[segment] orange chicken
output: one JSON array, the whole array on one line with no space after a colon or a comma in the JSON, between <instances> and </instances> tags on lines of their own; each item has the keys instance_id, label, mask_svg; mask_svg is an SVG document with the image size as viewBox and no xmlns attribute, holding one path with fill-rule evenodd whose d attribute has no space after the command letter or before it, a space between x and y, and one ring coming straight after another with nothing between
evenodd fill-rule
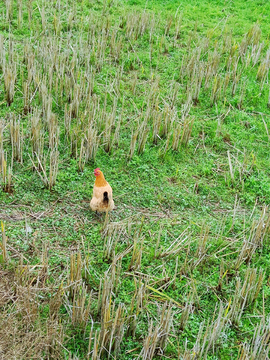
<instances>
[{"instance_id":1,"label":"orange chicken","mask_svg":"<svg viewBox=\"0 0 270 360\"><path fill-rule=\"evenodd\" d=\"M99 168L94 169L94 174L96 177L93 190L93 196L90 203L90 206L93 211L104 212L110 211L114 209L114 203L112 195L112 189L108 182L106 181L104 176L102 172Z\"/></svg>"}]
</instances>

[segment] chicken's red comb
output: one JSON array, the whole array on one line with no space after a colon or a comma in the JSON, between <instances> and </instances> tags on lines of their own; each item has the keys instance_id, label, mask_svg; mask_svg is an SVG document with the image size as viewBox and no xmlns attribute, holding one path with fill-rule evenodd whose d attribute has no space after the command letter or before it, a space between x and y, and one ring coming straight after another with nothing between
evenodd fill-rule
<instances>
[{"instance_id":1,"label":"chicken's red comb","mask_svg":"<svg viewBox=\"0 0 270 360\"><path fill-rule=\"evenodd\" d=\"M96 168L94 171L94 172L98 170L100 170L100 168Z\"/></svg>"}]
</instances>

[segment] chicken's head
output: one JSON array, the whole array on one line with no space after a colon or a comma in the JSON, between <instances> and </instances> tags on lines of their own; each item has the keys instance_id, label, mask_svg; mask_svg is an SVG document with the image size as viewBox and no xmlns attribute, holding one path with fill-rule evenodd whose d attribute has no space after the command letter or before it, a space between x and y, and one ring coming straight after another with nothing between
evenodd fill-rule
<instances>
[{"instance_id":1,"label":"chicken's head","mask_svg":"<svg viewBox=\"0 0 270 360\"><path fill-rule=\"evenodd\" d=\"M94 171L94 175L97 176L98 176L102 173L100 169L98 168L97 167Z\"/></svg>"}]
</instances>

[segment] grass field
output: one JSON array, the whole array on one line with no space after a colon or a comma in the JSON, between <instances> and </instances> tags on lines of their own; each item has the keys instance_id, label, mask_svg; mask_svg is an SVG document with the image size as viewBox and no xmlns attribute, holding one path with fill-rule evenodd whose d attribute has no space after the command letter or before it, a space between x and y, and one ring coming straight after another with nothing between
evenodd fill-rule
<instances>
[{"instance_id":1,"label":"grass field","mask_svg":"<svg viewBox=\"0 0 270 360\"><path fill-rule=\"evenodd\" d=\"M270 59L269 2L262 0L244 1L98 0L5 0L0 3L0 206L0 359L178 359L267 360L270 349L270 213L268 208L270 195L270 92L269 77ZM116 210L99 217L89 207L94 181L93 169L100 167L113 189Z\"/></svg>"}]
</instances>

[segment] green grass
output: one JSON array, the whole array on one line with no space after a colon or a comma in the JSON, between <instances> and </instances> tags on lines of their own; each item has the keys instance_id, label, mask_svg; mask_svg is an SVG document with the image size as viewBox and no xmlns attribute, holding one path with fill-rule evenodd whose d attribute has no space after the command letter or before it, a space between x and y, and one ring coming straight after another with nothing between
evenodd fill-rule
<instances>
[{"instance_id":1,"label":"green grass","mask_svg":"<svg viewBox=\"0 0 270 360\"><path fill-rule=\"evenodd\" d=\"M53 2L29 1L32 11L30 23L27 4L23 2L23 23L18 27L19 1L13 1L11 17L6 19L7 2L0 5L3 20L0 25L0 115L6 127L3 132L3 146L8 165L12 164L12 193L0 191L0 218L3 222L7 239L8 260L4 261L0 248L0 330L0 354L8 358L33 359L37 356L50 359L96 359L93 352L95 337L100 351L102 341L98 336L110 322L104 321L105 301L98 311L99 286L106 273L114 284L114 255L104 260L104 231L112 229L120 234L114 250L117 261L118 283L109 290L114 310L110 309L110 318L114 319L118 305L123 304L123 338L118 352L106 350L101 356L123 360L140 357L151 323L159 327L163 304L171 299L173 314L164 353L169 359L192 359L188 356L197 351L198 357L208 359L242 359L239 354L244 348L249 359L247 344L251 344L256 327L263 318L267 334L270 304L269 239L268 208L270 195L269 138L266 128L270 131L269 91L268 74L262 83L257 71L264 60L269 71L269 32L268 17L270 6L268 1L147 1L137 0L115 1L66 1ZM44 151L47 175L49 170L49 128L52 122L47 110L48 96L52 97L51 111L56 115L59 128L59 165L56 183L50 191L33 168L29 155L37 162L32 150L31 119L34 109L38 109L44 136ZM240 321L232 321L231 311L238 277L242 286L249 268L264 269L264 278L256 300L244 306ZM92 213L89 207L94 181L93 169L100 167L113 190L116 207L107 220ZM218 65L206 86L206 71L198 98L191 101L188 113L183 115L189 96L196 87L197 78L192 71L192 55L201 50L195 63L206 70L216 55ZM79 156L82 140L90 125L96 130L99 144L96 156L86 161L83 171L79 171ZM267 232L249 259L243 259L237 267L245 241L252 238L252 226L257 227L263 208L267 215L263 220ZM23 134L23 163L12 160L10 116L18 120ZM202 337L196 350L194 346L201 326L203 334L215 332L211 326L218 318L220 303L223 310L222 317L225 321L213 343L203 350ZM6 66L15 64L17 77L13 102L7 107L5 79ZM144 151L139 155L137 143L133 156L129 158L132 131L141 127L149 130ZM184 120L195 118L187 146L181 145L172 150L173 137L179 126L183 134ZM82 268L78 273L78 285L70 279L70 255L80 253L82 258ZM72 309L86 309L77 302L83 298L83 283L86 288L85 302L90 302L89 316L80 322L72 316ZM119 138L112 146L111 151L106 153L106 131L115 106L115 112L109 138L111 142L120 120ZM65 131L65 106L69 109L71 101L78 106L78 114L73 113L69 137ZM230 74L227 90L222 87L216 99L211 100L215 83ZM24 106L24 88L27 78L31 102L28 111ZM162 114L162 121L157 138L153 138L155 118ZM173 113L168 133L164 130L165 114L167 110ZM189 304L189 319L181 328L183 309ZM236 70L228 65L230 53L238 59ZM170 253L177 238L184 240L178 250ZM138 317L133 335L129 328L134 314ZM243 54L244 40L247 33L253 37ZM151 357L144 355L146 359L163 357L158 348ZM86 89L92 75L93 87L88 98ZM0 162L0 185L4 189L3 168ZM257 62L253 58L262 42L262 49ZM113 47L113 35L121 46L119 51ZM233 95L233 80L239 75L236 90ZM144 291L140 308L139 289L141 285ZM46 23L43 28L41 14L44 7ZM76 104L76 85L82 95ZM137 255L132 254L138 236ZM140 262L133 268L130 263L141 258ZM258 26L261 32L259 40L255 39ZM177 24L181 24L179 34L175 37ZM133 21L135 30L128 35ZM204 247L202 241L204 233L207 239ZM89 335L92 341L88 355ZM0 125L0 158L1 154L1 129ZM90 111L96 106L95 116Z\"/></svg>"}]
</instances>

